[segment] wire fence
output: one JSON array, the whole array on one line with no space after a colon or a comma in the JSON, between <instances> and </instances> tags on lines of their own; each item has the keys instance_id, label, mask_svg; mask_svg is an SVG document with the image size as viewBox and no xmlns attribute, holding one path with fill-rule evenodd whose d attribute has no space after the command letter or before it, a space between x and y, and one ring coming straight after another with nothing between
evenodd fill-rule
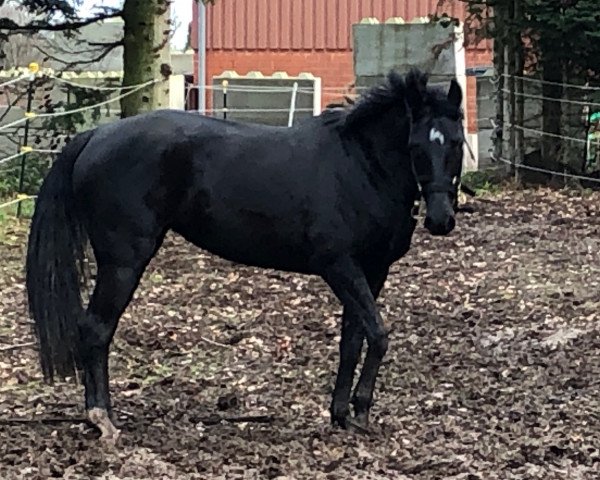
<instances>
[{"instance_id":1,"label":"wire fence","mask_svg":"<svg viewBox=\"0 0 600 480\"><path fill-rule=\"evenodd\" d=\"M115 93L112 97L94 104L66 110L43 113L25 111L21 117L0 126L0 133L20 128L39 119L61 117L96 110L101 107L117 102L126 97L151 86L161 80L153 80L136 85L116 86L91 85L64 78L56 75L47 76L59 84L79 89ZM199 91L220 91L239 92L247 94L267 94L282 93L298 95L312 95L319 94L323 98L335 98L343 101L344 97L359 96L365 88L351 85L322 87L319 93L312 89L288 86L238 85L208 85L200 87L196 85L189 85L187 94L196 87ZM495 117L483 118L477 118L477 123L488 122L496 129L519 132L530 137L550 137L567 143L584 144L588 151L592 142L588 139L566 134L544 131L542 127L528 126L505 121L498 125ZM541 102L548 101L568 105L582 109L582 117L595 108L600 108L600 102L585 99L557 98L529 92L515 92L503 87L500 92L506 97L512 95L523 97L523 101ZM508 166L515 170L525 170L600 184L600 179L591 176L528 165L518 161L515 157L503 155L495 155L492 159ZM225 107L199 110L190 110L197 113L223 116L227 114L288 114L291 108L229 108ZM36 148L30 145L21 145L18 152L0 159L0 178L6 167L32 153L53 156L61 151L53 148ZM525 83L539 85L549 84L582 91L586 95L595 92L600 92L600 87L565 83L551 82L535 78L502 74L504 78L520 79ZM32 81L33 72L28 72L0 84L0 89L17 86L21 83L26 85ZM19 192L16 197L0 205L0 209L28 200L34 199L36 195L30 195ZM304 113L314 113L312 108L295 108L295 112ZM597 148L600 156L600 134Z\"/></svg>"},{"instance_id":2,"label":"wire fence","mask_svg":"<svg viewBox=\"0 0 600 480\"><path fill-rule=\"evenodd\" d=\"M509 75L505 73L499 75L505 78L520 80L525 82L532 83L542 85L551 85L563 87L563 88L576 89L588 91L600 91L600 86L591 86L587 84L574 84L570 83L549 81L533 77L514 75Z\"/></svg>"},{"instance_id":3,"label":"wire fence","mask_svg":"<svg viewBox=\"0 0 600 480\"><path fill-rule=\"evenodd\" d=\"M43 76L45 80L53 80L59 86L87 91L94 91L109 94L109 98L92 104L74 108L58 108L54 111L48 112L39 112L34 108L26 107L19 117L0 124L0 135L17 137L20 129L29 128L41 120L57 118L97 111L100 108L117 102L126 97L151 86L161 80L153 80L135 85L125 86L113 85L92 85L57 75L50 74ZM214 86L206 86L204 90L216 90L224 92L239 92L247 94L266 94L281 93L290 94L292 101L287 108L245 108L233 107L214 108L189 111L209 115L225 117L228 115L257 116L267 116L277 114L285 114L286 124L291 126L295 114L312 114L316 113L314 108L296 107L296 97L302 95L313 95L321 93L313 89L301 88L297 84L290 86L277 86L273 87L257 85L241 86L231 84L228 88L222 85ZM26 157L31 154L36 154L49 157L49 164L53 156L59 153L61 149L51 148L36 148L24 140L16 153L7 155L0 159L0 182L3 175L9 174L14 175L15 171L20 171L21 177L18 184L22 185ZM30 71L8 81L0 83L0 88L26 88L31 85L35 78L39 78L36 72ZM16 205L20 207L20 203L26 200L34 199L36 195L26 195L20 187L15 197L5 202L0 204L0 209Z\"/></svg>"},{"instance_id":4,"label":"wire fence","mask_svg":"<svg viewBox=\"0 0 600 480\"><path fill-rule=\"evenodd\" d=\"M539 167L532 166L524 164L516 164L505 158L501 157L498 157L494 159L507 165L525 170L537 172L546 174L554 176L560 176L565 178L569 178L577 180L586 181L594 183L600 183L600 179L588 176L579 175L566 172L560 172Z\"/></svg>"},{"instance_id":5,"label":"wire fence","mask_svg":"<svg viewBox=\"0 0 600 480\"><path fill-rule=\"evenodd\" d=\"M600 83L586 82L582 83L549 81L531 76L501 73L489 78L493 86L488 105L496 112L492 118L479 118L477 124L491 125L491 132L494 145L492 159L509 167L511 172L519 181L524 171L545 173L550 176L598 183L596 178L600 173ZM503 103L498 110L499 101Z\"/></svg>"},{"instance_id":6,"label":"wire fence","mask_svg":"<svg viewBox=\"0 0 600 480\"><path fill-rule=\"evenodd\" d=\"M27 166L26 157L31 154L48 156L50 165L52 156L60 152L55 148L37 147L31 144L29 136L31 125L39 120L65 117L95 111L104 106L117 102L126 97L149 87L161 80L153 80L134 85L123 87L115 87L81 84L53 75L41 76L37 64L31 64L28 70L12 79L0 83L0 91L8 98L10 93L14 93L17 100L6 105L0 119L4 119L11 112L17 115L16 119L0 124L0 134L9 141L17 144L19 150L0 159L0 181L5 187L9 177L14 180L14 172L18 169L17 193L15 197L0 204L0 210L17 204L17 215L20 215L22 202L35 198L35 195L30 195L23 192L25 175ZM33 108L33 99L36 88L42 85L48 78L62 84L89 90L102 90L108 92L123 92L92 104L70 109L58 109L54 111L40 112ZM47 88L42 88L43 100L49 99L50 95ZM27 105L24 109L17 101L25 96ZM22 127L24 131L23 136L19 139L19 131Z\"/></svg>"}]
</instances>

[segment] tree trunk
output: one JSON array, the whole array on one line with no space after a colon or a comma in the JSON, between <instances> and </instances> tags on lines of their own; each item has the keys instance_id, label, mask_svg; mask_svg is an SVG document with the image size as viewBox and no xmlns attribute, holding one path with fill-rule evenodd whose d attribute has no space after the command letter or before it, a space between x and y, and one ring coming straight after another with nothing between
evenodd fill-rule
<instances>
[{"instance_id":1,"label":"tree trunk","mask_svg":"<svg viewBox=\"0 0 600 480\"><path fill-rule=\"evenodd\" d=\"M124 29L124 52L123 59L124 69L123 86L138 85L156 79L163 79L166 75L170 61L169 31L170 27L170 0L125 0L123 9ZM168 81L161 81L122 98L121 103L121 114L123 118L147 111L168 107L169 92Z\"/></svg>"},{"instance_id":2,"label":"tree trunk","mask_svg":"<svg viewBox=\"0 0 600 480\"><path fill-rule=\"evenodd\" d=\"M516 143L517 125L515 85L516 65L516 56L514 35L510 35L507 44L505 62L507 79L506 84L507 89L508 111L509 135L508 142L508 158L512 164L511 169L511 174L515 175L516 170L514 166L516 163ZM515 11L515 2L510 0L507 15L508 21L514 21Z\"/></svg>"},{"instance_id":3,"label":"tree trunk","mask_svg":"<svg viewBox=\"0 0 600 480\"><path fill-rule=\"evenodd\" d=\"M524 83L522 77L524 73L524 56L523 45L520 30L513 34L514 49L515 55L514 59L515 63L514 72L516 76L514 85L515 89L515 121L516 127L515 136L515 162L517 166L515 169L515 179L516 183L520 183L521 179L521 169L518 167L524 163L525 148L524 139L524 113L525 109L524 94ZM523 17L523 7L522 0L515 0L514 13L515 19L519 19Z\"/></svg>"},{"instance_id":4,"label":"tree trunk","mask_svg":"<svg viewBox=\"0 0 600 480\"><path fill-rule=\"evenodd\" d=\"M494 38L493 42L494 54L493 59L496 72L498 76L497 82L496 103L496 125L493 138L494 146L494 158L499 159L504 157L503 133L505 132L505 100L506 96L504 92L506 84L505 77L505 38L503 34L506 12L502 5L494 7Z\"/></svg>"},{"instance_id":5,"label":"tree trunk","mask_svg":"<svg viewBox=\"0 0 600 480\"><path fill-rule=\"evenodd\" d=\"M556 100L562 98L562 73L561 62L555 58L545 58L544 52L542 52L542 62L543 70L542 79L546 82L552 82L542 84L542 95L544 99L542 102L542 131L545 132L541 140L541 148L542 158L545 168L555 171L559 168L559 163L560 139L552 135L560 135L561 129L561 102Z\"/></svg>"},{"instance_id":6,"label":"tree trunk","mask_svg":"<svg viewBox=\"0 0 600 480\"><path fill-rule=\"evenodd\" d=\"M562 118L561 122L563 135L570 138L563 138L561 152L561 162L568 172L577 174L581 174L585 165L586 153L587 125L584 109L582 103L586 101L587 93L584 89L580 89L575 87L564 87L564 101L562 105ZM572 65L565 65L563 77L564 84L579 84L584 85L585 81L582 74L575 69Z\"/></svg>"}]
</instances>

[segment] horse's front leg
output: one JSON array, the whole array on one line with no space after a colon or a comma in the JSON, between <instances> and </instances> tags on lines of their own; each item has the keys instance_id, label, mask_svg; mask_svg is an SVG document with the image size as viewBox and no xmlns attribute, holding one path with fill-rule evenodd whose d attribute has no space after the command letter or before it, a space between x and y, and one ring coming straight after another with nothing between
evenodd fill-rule
<instances>
[{"instance_id":1,"label":"horse's front leg","mask_svg":"<svg viewBox=\"0 0 600 480\"><path fill-rule=\"evenodd\" d=\"M373 402L373 395L379 368L381 363L382 357L381 353L378 349L374 349L369 346L360 376L352 398L352 403L354 407L355 417L353 421L359 428L366 429L368 426L370 409Z\"/></svg>"},{"instance_id":2,"label":"horse's front leg","mask_svg":"<svg viewBox=\"0 0 600 480\"><path fill-rule=\"evenodd\" d=\"M387 333L376 307L374 291L378 293L383 283L379 277L386 275L377 275L369 280L361 267L350 258L342 258L330 266L323 276L344 306L344 315L342 329L342 339L340 343L340 364L334 392L331 410L333 422L344 427L348 426L349 410L348 403L354 371L360 354L363 337L366 336L369 348L367 357L370 363L369 374L374 376L373 380L374 384L379 366L387 350Z\"/></svg>"},{"instance_id":3,"label":"horse's front leg","mask_svg":"<svg viewBox=\"0 0 600 480\"><path fill-rule=\"evenodd\" d=\"M352 312L351 308L345 307L342 319L342 328L340 344L339 346L340 354L339 366L330 409L331 415L331 422L343 428L348 428L350 419L349 401L356 368L362 347L364 336L362 325L359 316Z\"/></svg>"},{"instance_id":4,"label":"horse's front leg","mask_svg":"<svg viewBox=\"0 0 600 480\"><path fill-rule=\"evenodd\" d=\"M354 423L365 430L368 427L369 413L373 400L373 395L376 381L382 357L380 356L380 352L369 345L361 373L353 395L352 402L354 408L355 416ZM388 274L387 268L371 277L371 289L374 297L376 300L382 289Z\"/></svg>"}]
</instances>

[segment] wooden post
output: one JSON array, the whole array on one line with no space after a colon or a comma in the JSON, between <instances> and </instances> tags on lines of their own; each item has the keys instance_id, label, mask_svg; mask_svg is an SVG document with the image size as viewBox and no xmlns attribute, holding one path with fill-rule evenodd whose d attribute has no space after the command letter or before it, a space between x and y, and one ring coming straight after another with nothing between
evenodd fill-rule
<instances>
[{"instance_id":1,"label":"wooden post","mask_svg":"<svg viewBox=\"0 0 600 480\"><path fill-rule=\"evenodd\" d=\"M522 128L524 125L524 109L525 105L523 76L524 70L524 61L523 48L520 31L515 31L513 35L515 63L514 69L514 73L516 77L514 82L516 107L515 118L515 124L517 128L515 132L515 148L516 152L515 161L516 165L515 172L515 182L520 184L520 170L519 166L524 163L524 132ZM515 4L514 9L514 16L516 20L523 17L523 9L522 0L514 0Z\"/></svg>"},{"instance_id":2,"label":"wooden post","mask_svg":"<svg viewBox=\"0 0 600 480\"><path fill-rule=\"evenodd\" d=\"M25 171L29 137L29 131L30 121L28 117L24 125L24 130L23 143L21 146L21 151L24 152L21 158L18 192L19 197L24 195L24 177ZM27 95L26 115L31 112L34 90L35 74L39 70L39 66L33 62L29 67L29 68L32 73L29 80ZM22 209L22 200L17 203L17 218L21 217Z\"/></svg>"}]
</instances>

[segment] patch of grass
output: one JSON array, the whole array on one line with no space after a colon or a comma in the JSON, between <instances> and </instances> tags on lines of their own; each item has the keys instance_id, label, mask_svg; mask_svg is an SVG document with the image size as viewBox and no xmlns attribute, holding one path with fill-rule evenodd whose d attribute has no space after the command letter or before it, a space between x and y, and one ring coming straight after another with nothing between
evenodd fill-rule
<instances>
[{"instance_id":1,"label":"patch of grass","mask_svg":"<svg viewBox=\"0 0 600 480\"><path fill-rule=\"evenodd\" d=\"M158 272L153 272L149 277L150 282L157 284L159 284L163 283L164 279L164 275L162 273Z\"/></svg>"},{"instance_id":2,"label":"patch of grass","mask_svg":"<svg viewBox=\"0 0 600 480\"><path fill-rule=\"evenodd\" d=\"M0 209L0 224L7 219L16 218L17 214L18 206L15 202L15 204L9 205ZM34 199L26 199L21 202L21 218L28 219L32 217L34 209ZM14 198L0 198L0 205L6 202L10 202Z\"/></svg>"},{"instance_id":3,"label":"patch of grass","mask_svg":"<svg viewBox=\"0 0 600 480\"><path fill-rule=\"evenodd\" d=\"M0 223L1 223L12 218L16 218L17 215L18 205L17 203L13 203L0 208ZM21 218L28 219L32 217L34 209L35 203L35 199L27 198L21 202ZM2 196L4 197L0 197L0 205L11 202L11 201L15 200L15 196L6 197Z\"/></svg>"},{"instance_id":4,"label":"patch of grass","mask_svg":"<svg viewBox=\"0 0 600 480\"><path fill-rule=\"evenodd\" d=\"M487 170L479 170L465 173L462 177L462 183L475 190L477 194L482 194L487 193L491 194L498 193L502 190L503 185L506 181L505 173L494 169Z\"/></svg>"},{"instance_id":5,"label":"patch of grass","mask_svg":"<svg viewBox=\"0 0 600 480\"><path fill-rule=\"evenodd\" d=\"M147 372L147 373L141 377L141 383L143 386L147 386L173 376L174 371L171 365L161 364L157 365L155 364L143 369Z\"/></svg>"},{"instance_id":6,"label":"patch of grass","mask_svg":"<svg viewBox=\"0 0 600 480\"><path fill-rule=\"evenodd\" d=\"M596 192L594 189L590 188L580 188L579 191L582 197L585 198L589 198L593 196Z\"/></svg>"},{"instance_id":7,"label":"patch of grass","mask_svg":"<svg viewBox=\"0 0 600 480\"><path fill-rule=\"evenodd\" d=\"M4 209L0 210L0 244L9 245L13 246L26 241L27 233L29 226L30 220L31 219L24 215L20 218L16 218L16 210L12 211L8 209L13 207L11 206ZM25 209L23 213L27 213Z\"/></svg>"},{"instance_id":8,"label":"patch of grass","mask_svg":"<svg viewBox=\"0 0 600 480\"><path fill-rule=\"evenodd\" d=\"M26 238L26 234L29 227L29 223L33 214L35 203L33 199L28 199L21 202L21 216L17 218L17 213L18 207L16 203L0 208L0 243L14 245L21 242ZM2 197L0 200L0 205L10 202L14 198Z\"/></svg>"}]
</instances>

